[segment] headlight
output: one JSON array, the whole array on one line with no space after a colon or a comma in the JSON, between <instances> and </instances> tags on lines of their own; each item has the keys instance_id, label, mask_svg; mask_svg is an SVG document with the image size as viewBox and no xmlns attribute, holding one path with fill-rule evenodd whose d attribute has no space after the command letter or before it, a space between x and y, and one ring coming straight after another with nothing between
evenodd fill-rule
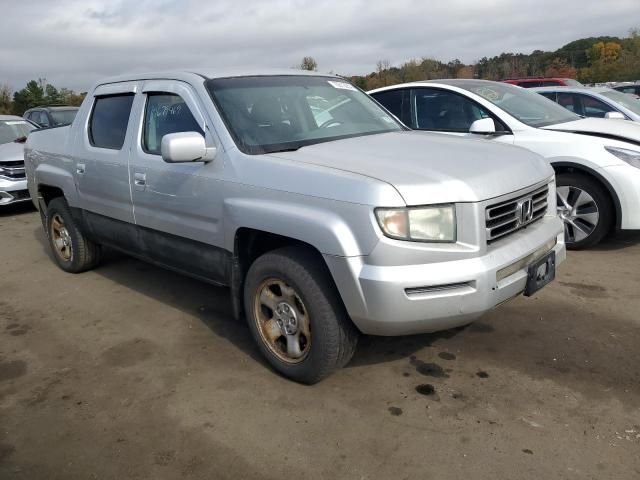
<instances>
[{"instance_id":1,"label":"headlight","mask_svg":"<svg viewBox=\"0 0 640 480\"><path fill-rule=\"evenodd\" d=\"M423 242L456 242L456 218L454 205L438 206L406 208L379 208L375 210L377 220L381 229L386 236L396 239Z\"/></svg>"},{"instance_id":2,"label":"headlight","mask_svg":"<svg viewBox=\"0 0 640 480\"><path fill-rule=\"evenodd\" d=\"M635 167L640 169L640 151L631 150L623 148L607 146L604 148L610 153L618 158Z\"/></svg>"}]
</instances>

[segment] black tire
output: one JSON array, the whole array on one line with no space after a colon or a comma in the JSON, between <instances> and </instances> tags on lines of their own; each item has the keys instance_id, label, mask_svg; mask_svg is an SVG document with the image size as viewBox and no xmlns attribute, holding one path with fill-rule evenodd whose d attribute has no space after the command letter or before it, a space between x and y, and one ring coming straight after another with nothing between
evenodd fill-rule
<instances>
[{"instance_id":1,"label":"black tire","mask_svg":"<svg viewBox=\"0 0 640 480\"><path fill-rule=\"evenodd\" d=\"M287 247L264 254L252 264L247 274L244 290L244 303L247 320L253 337L262 353L275 370L291 379L304 384L314 384L348 363L354 354L357 344L359 333L349 318L338 292L326 267L314 252L303 247ZM276 312L266 307L267 314L265 318L265 305L258 306L260 294L272 280L282 281L287 287L291 287L302 304L297 310L305 312L304 317L309 323L310 333L308 349L305 355L299 359L284 359L288 352L277 352L277 343L268 341L262 328L270 310L272 320L276 319ZM278 341L287 339L283 331Z\"/></svg>"},{"instance_id":2,"label":"black tire","mask_svg":"<svg viewBox=\"0 0 640 480\"><path fill-rule=\"evenodd\" d=\"M574 193L580 190L590 195L593 201L581 207L582 211L587 213L597 211L598 218L594 225L580 218L569 221L562 216L562 202L558 196L558 211L565 224L565 240L567 248L571 250L579 250L591 247L599 243L612 229L615 213L612 200L606 189L595 179L585 174L577 173L563 173L556 176L557 187L560 193L561 187L568 187L569 191ZM586 238L580 238L582 234L580 230L590 230Z\"/></svg>"},{"instance_id":3,"label":"black tire","mask_svg":"<svg viewBox=\"0 0 640 480\"><path fill-rule=\"evenodd\" d=\"M94 268L99 262L101 254L101 247L87 238L78 226L72 215L66 200L61 196L50 201L47 207L45 219L45 229L54 259L60 268L71 273L79 273ZM59 243L63 241L64 247ZM60 224L64 230L60 229Z\"/></svg>"}]
</instances>

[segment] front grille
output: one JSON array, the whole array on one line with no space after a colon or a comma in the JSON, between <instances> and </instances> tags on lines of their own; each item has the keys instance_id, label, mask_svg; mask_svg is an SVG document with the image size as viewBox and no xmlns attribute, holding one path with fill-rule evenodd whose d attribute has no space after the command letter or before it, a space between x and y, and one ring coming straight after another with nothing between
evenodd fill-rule
<instances>
[{"instance_id":1,"label":"front grille","mask_svg":"<svg viewBox=\"0 0 640 480\"><path fill-rule=\"evenodd\" d=\"M548 184L523 195L491 205L487 207L485 216L486 226L487 242L489 243L516 231L530 224L543 217L547 211L547 201L549 190Z\"/></svg>"},{"instance_id":2,"label":"front grille","mask_svg":"<svg viewBox=\"0 0 640 480\"><path fill-rule=\"evenodd\" d=\"M0 177L3 177L11 179L22 179L26 178L25 174L25 170L24 161L20 160L15 161L8 161L0 162Z\"/></svg>"}]
</instances>

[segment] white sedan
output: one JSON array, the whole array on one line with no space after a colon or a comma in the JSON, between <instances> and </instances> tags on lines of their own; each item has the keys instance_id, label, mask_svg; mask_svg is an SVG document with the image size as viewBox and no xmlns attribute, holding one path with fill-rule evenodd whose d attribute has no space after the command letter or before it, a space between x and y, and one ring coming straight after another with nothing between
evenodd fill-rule
<instances>
[{"instance_id":1,"label":"white sedan","mask_svg":"<svg viewBox=\"0 0 640 480\"><path fill-rule=\"evenodd\" d=\"M370 91L372 96L412 129L432 131L461 136L479 136L487 140L512 144L526 148L544 156L556 170L558 212L565 225L565 238L568 248L579 249L595 245L613 230L640 230L640 125L633 122L581 117L536 93L509 84L480 80L456 79L427 81L396 85Z\"/></svg>"}]
</instances>

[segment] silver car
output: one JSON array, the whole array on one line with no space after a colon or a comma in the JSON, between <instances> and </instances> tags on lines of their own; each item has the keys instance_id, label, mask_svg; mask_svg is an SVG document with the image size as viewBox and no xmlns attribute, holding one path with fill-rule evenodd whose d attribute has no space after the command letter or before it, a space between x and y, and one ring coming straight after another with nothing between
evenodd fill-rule
<instances>
[{"instance_id":1,"label":"silver car","mask_svg":"<svg viewBox=\"0 0 640 480\"><path fill-rule=\"evenodd\" d=\"M30 200L25 173L24 162L24 143L28 134L36 128L36 126L20 117L9 115L0 115L0 207Z\"/></svg>"},{"instance_id":2,"label":"silver car","mask_svg":"<svg viewBox=\"0 0 640 480\"><path fill-rule=\"evenodd\" d=\"M75 273L97 266L102 246L109 246L214 284L229 286L236 317L245 316L257 345L274 368L297 381L313 383L347 363L354 353L359 334L398 335L436 331L466 324L519 294L532 295L554 278L556 265L566 258L562 224L555 212L555 179L552 168L539 156L518 147L411 132L371 98L340 77L308 73L230 73L202 70L195 72L167 72L107 78L91 89L71 126L39 131L28 137L26 155L29 186L39 208L56 262L62 269Z\"/></svg>"},{"instance_id":3,"label":"silver car","mask_svg":"<svg viewBox=\"0 0 640 480\"><path fill-rule=\"evenodd\" d=\"M568 110L584 117L622 119L640 122L640 98L612 89L604 87L543 87L530 89L544 96L559 104Z\"/></svg>"}]
</instances>

